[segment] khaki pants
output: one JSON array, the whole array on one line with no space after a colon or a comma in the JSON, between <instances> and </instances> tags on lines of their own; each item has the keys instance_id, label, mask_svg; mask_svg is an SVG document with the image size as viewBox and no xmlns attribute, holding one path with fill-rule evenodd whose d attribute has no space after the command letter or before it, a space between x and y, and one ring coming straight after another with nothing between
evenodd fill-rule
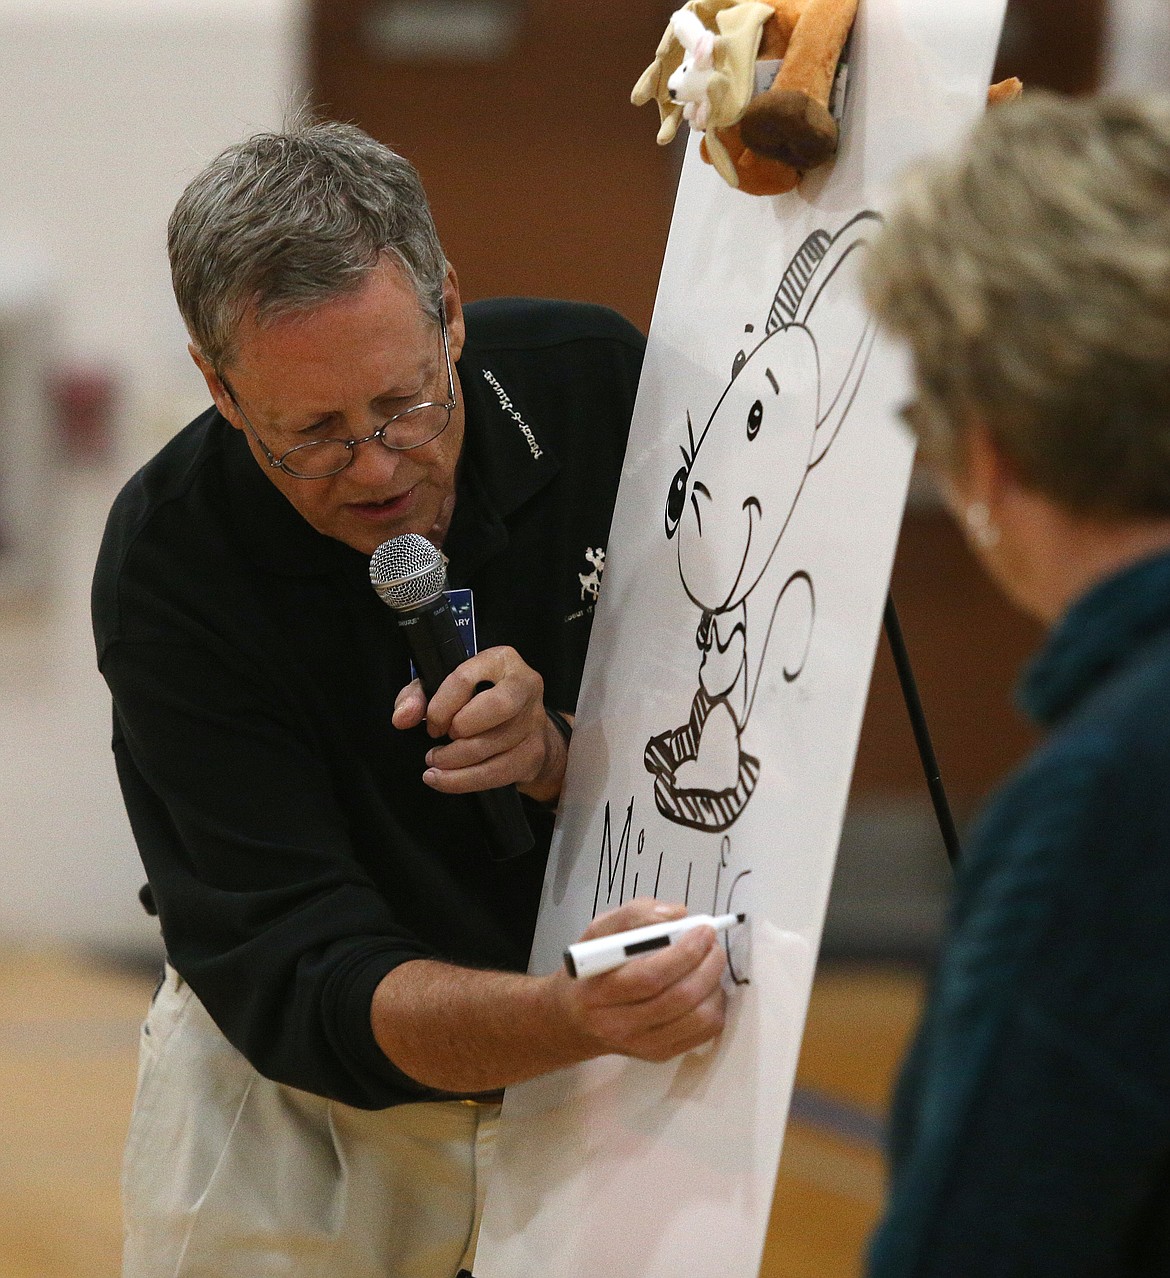
<instances>
[{"instance_id":1,"label":"khaki pants","mask_svg":"<svg viewBox=\"0 0 1170 1278\"><path fill-rule=\"evenodd\" d=\"M471 1267L500 1106L461 1102L419 1103L369 1113L263 1079L223 1037L190 989L170 967L142 1030L137 1094L125 1153L123 1188L125 1229L124 1278L452 1278L461 1267Z\"/></svg>"}]
</instances>

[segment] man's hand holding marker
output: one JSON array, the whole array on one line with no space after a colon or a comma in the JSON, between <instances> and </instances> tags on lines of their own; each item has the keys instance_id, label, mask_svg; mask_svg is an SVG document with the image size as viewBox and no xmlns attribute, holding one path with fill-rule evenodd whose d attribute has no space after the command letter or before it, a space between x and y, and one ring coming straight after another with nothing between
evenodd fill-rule
<instances>
[{"instance_id":1,"label":"man's hand holding marker","mask_svg":"<svg viewBox=\"0 0 1170 1278\"><path fill-rule=\"evenodd\" d=\"M599 970L587 979L575 979L567 966L558 985L567 1013L583 1032L593 1038L601 1052L618 1053L650 1061L664 1061L718 1036L724 1025L726 995L721 981L727 963L717 930L735 924L742 916L687 916L684 906L639 898L595 919L570 952L604 939L605 944L593 948L605 952L608 970ZM630 932L636 933L632 943L652 942L634 954L625 954Z\"/></svg>"}]
</instances>

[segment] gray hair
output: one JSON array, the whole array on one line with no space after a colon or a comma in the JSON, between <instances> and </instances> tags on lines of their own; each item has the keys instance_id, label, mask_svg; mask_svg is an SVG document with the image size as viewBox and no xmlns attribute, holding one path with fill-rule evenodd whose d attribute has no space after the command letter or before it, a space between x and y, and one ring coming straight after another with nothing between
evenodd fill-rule
<instances>
[{"instance_id":1,"label":"gray hair","mask_svg":"<svg viewBox=\"0 0 1170 1278\"><path fill-rule=\"evenodd\" d=\"M1077 512L1112 518L1170 514L1170 98L1073 100L1033 93L987 113L958 157L931 163L912 176L866 264L866 296L882 323L907 341L914 357L918 398L908 417L927 455L947 469L961 469L963 429L973 415L981 418L1027 484Z\"/></svg>"},{"instance_id":2,"label":"gray hair","mask_svg":"<svg viewBox=\"0 0 1170 1278\"><path fill-rule=\"evenodd\" d=\"M257 134L217 155L187 186L168 221L168 244L175 296L193 343L217 370L227 367L235 356L235 339L240 321L249 307L259 324L312 307L357 288L385 253L398 259L426 312L438 320L447 265L418 174L410 163L351 124L297 120L280 133Z\"/></svg>"}]
</instances>

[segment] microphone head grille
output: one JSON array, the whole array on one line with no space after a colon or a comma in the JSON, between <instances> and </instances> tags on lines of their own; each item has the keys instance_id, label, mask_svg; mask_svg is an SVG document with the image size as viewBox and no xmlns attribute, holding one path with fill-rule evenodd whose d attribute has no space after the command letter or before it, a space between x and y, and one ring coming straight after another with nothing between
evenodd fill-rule
<instances>
[{"instance_id":1,"label":"microphone head grille","mask_svg":"<svg viewBox=\"0 0 1170 1278\"><path fill-rule=\"evenodd\" d=\"M371 558L369 572L374 589L383 601L395 610L407 610L428 602L442 594L446 585L446 568L440 552L423 535L408 533L391 538L380 545Z\"/></svg>"}]
</instances>

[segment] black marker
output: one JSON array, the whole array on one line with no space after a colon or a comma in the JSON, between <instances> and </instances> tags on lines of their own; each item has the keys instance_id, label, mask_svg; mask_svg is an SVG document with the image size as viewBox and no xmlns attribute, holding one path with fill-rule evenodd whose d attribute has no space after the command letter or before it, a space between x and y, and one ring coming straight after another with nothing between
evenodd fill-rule
<instances>
[{"instance_id":1,"label":"black marker","mask_svg":"<svg viewBox=\"0 0 1170 1278\"><path fill-rule=\"evenodd\" d=\"M636 957L672 945L681 936L700 925L722 931L745 921L747 915L740 913L717 916L700 914L638 928L573 944L564 952L564 961L570 976L581 978L609 971Z\"/></svg>"}]
</instances>

